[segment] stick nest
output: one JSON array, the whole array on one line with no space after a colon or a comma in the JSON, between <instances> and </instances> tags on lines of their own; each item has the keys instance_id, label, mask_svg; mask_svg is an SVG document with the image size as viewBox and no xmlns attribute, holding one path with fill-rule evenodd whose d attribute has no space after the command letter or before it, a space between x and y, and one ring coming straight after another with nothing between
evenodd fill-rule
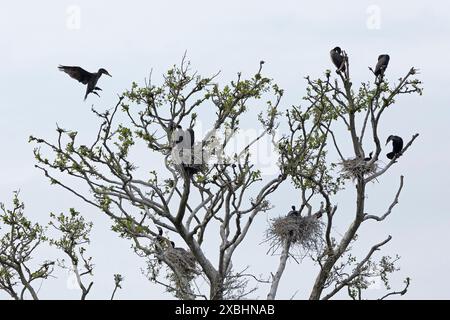
<instances>
[{"instance_id":1,"label":"stick nest","mask_svg":"<svg viewBox=\"0 0 450 320\"><path fill-rule=\"evenodd\" d=\"M346 179L350 179L355 180L356 178L374 174L378 171L378 166L377 162L373 162L366 160L362 158L356 158L352 159L348 159L341 162L340 164L342 168L341 170L342 176Z\"/></svg>"},{"instance_id":2,"label":"stick nest","mask_svg":"<svg viewBox=\"0 0 450 320\"><path fill-rule=\"evenodd\" d=\"M298 216L286 216L284 217L280 217L273 219L270 227L267 232L267 238L271 243L271 250L276 251L281 245L287 241L290 241L292 247L296 246L305 251L317 250L322 244L322 237L323 223L314 216L308 216L304 217Z\"/></svg>"},{"instance_id":3,"label":"stick nest","mask_svg":"<svg viewBox=\"0 0 450 320\"><path fill-rule=\"evenodd\" d=\"M194 154L188 159L186 159L187 161L175 165L176 170L181 174L184 172L191 175L201 172L205 172L208 171L208 166L206 161L202 158L202 154L196 155L198 154Z\"/></svg>"},{"instance_id":4,"label":"stick nest","mask_svg":"<svg viewBox=\"0 0 450 320\"><path fill-rule=\"evenodd\" d=\"M187 278L195 274L198 274L198 271L196 267L196 260L192 253L182 248L176 248L168 247L164 253L165 258L170 262L171 267L176 268L177 272L181 275L185 276Z\"/></svg>"}]
</instances>

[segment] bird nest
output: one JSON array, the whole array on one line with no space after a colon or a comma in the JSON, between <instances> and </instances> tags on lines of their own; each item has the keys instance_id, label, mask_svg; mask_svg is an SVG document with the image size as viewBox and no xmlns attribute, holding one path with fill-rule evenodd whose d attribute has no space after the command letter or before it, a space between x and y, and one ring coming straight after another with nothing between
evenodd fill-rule
<instances>
[{"instance_id":1,"label":"bird nest","mask_svg":"<svg viewBox=\"0 0 450 320\"><path fill-rule=\"evenodd\" d=\"M172 268L176 269L176 273L185 277L188 278L193 275L198 273L196 266L196 262L195 258L191 252L181 248L167 248L164 254L165 258Z\"/></svg>"},{"instance_id":2,"label":"bird nest","mask_svg":"<svg viewBox=\"0 0 450 320\"><path fill-rule=\"evenodd\" d=\"M323 223L314 216L308 216L304 217L298 216L286 216L284 217L280 217L273 219L270 227L267 232L267 240L271 242L271 250L275 251L287 241L290 241L291 246L295 246L306 251L317 250L320 246L322 242L322 237Z\"/></svg>"},{"instance_id":3,"label":"bird nest","mask_svg":"<svg viewBox=\"0 0 450 320\"><path fill-rule=\"evenodd\" d=\"M185 173L189 175L191 175L195 174L199 172L204 172L208 170L207 162L203 159L201 154L199 155L194 154L192 157L181 158L179 162L174 164L177 171L181 174Z\"/></svg>"},{"instance_id":4,"label":"bird nest","mask_svg":"<svg viewBox=\"0 0 450 320\"><path fill-rule=\"evenodd\" d=\"M186 164L182 163L184 164L176 165L176 169L181 175L183 172L189 175L191 175L196 174L200 172L204 172L208 170L208 166L205 164Z\"/></svg>"},{"instance_id":5,"label":"bird nest","mask_svg":"<svg viewBox=\"0 0 450 320\"><path fill-rule=\"evenodd\" d=\"M372 162L369 160L365 160L362 158L355 158L353 159L349 159L345 160L340 163L341 167L342 176L346 179L351 179L353 180L359 177L362 177L376 173L378 169L378 165L377 162Z\"/></svg>"}]
</instances>

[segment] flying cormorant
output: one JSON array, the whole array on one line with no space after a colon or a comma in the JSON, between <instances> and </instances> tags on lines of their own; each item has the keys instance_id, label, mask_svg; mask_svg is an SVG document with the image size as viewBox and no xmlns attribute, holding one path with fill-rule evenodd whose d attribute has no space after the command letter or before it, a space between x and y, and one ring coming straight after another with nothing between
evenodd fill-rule
<instances>
[{"instance_id":1,"label":"flying cormorant","mask_svg":"<svg viewBox=\"0 0 450 320\"><path fill-rule=\"evenodd\" d=\"M84 99L85 101L89 93L93 93L99 96L96 90L103 90L96 86L97 83L102 74L105 74L111 77L107 70L100 68L97 73L92 73L85 70L80 67L76 66L65 66L59 65L58 69L66 73L71 77L86 85L87 85L86 93Z\"/></svg>"},{"instance_id":2,"label":"flying cormorant","mask_svg":"<svg viewBox=\"0 0 450 320\"><path fill-rule=\"evenodd\" d=\"M345 58L342 54L342 51L340 47L334 47L330 52L331 59L333 63L336 67L337 68L336 72L345 72Z\"/></svg>"},{"instance_id":3,"label":"flying cormorant","mask_svg":"<svg viewBox=\"0 0 450 320\"><path fill-rule=\"evenodd\" d=\"M387 140L386 142L386 146L391 140L392 142L393 148L392 152L388 153L387 156L388 159L392 159L397 156L400 155L403 148L403 140L401 137L393 135L390 135Z\"/></svg>"},{"instance_id":4,"label":"flying cormorant","mask_svg":"<svg viewBox=\"0 0 450 320\"><path fill-rule=\"evenodd\" d=\"M377 79L379 77L381 78L383 77L389 63L390 57L388 54L381 54L383 55L379 55L377 64L376 65L374 73Z\"/></svg>"}]
</instances>

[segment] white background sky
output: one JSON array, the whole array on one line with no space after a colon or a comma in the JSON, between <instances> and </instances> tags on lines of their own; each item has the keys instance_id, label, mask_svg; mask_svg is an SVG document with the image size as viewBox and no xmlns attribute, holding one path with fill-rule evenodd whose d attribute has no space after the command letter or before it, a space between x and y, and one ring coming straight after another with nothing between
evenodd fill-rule
<instances>
[{"instance_id":1,"label":"white background sky","mask_svg":"<svg viewBox=\"0 0 450 320\"><path fill-rule=\"evenodd\" d=\"M328 51L338 44L350 54L352 78L355 85L372 77L367 67L375 65L378 54L389 52L391 59L387 75L393 82L414 66L420 69L425 88L424 95L400 98L385 118L382 130L386 136L393 133L407 138L418 131L420 137L399 163L368 190L368 211L380 214L391 202L401 174L405 174L405 186L398 206L385 224L369 224L359 233L364 234L356 251L364 253L370 245L392 235L393 239L386 247L385 253L401 255L401 271L394 277L393 285L399 287L406 276L413 278L408 297L421 299L450 298L450 281L446 276L450 263L448 252L450 219L448 206L450 153L448 149L450 116L448 81L450 66L448 61L450 26L450 5L448 1L313 1L119 1L18 1L0 2L0 201L9 202L13 191L20 189L29 217L41 222L48 221L48 212L60 212L74 206L95 223L90 251L96 264L94 285L91 298L108 298L113 287L112 275L119 272L125 276L124 289L117 293L117 298L169 298L160 288L149 282L139 273L144 264L132 251L128 242L117 238L110 230L109 221L98 212L62 190L48 185L47 181L34 167L33 146L27 143L29 134L53 139L56 135L55 124L80 131L85 138L93 137L98 122L89 110L93 103L99 110L111 107L119 94L129 87L132 81L143 82L152 68L156 81L167 68L178 62L186 49L193 68L206 76L222 69L219 81L225 83L241 70L245 76L252 75L261 59L266 61L265 74L274 79L286 92L282 108L299 103L305 87L304 75L321 76L325 70L332 67ZM287 183L272 201L276 208L256 221L252 234L236 254L235 265L243 267L250 263L254 273L266 275L275 270L279 258L265 255L267 247L260 245L268 218L284 214L296 199L292 189ZM99 81L103 91L101 100L94 96L83 102L84 88L56 69L58 64L80 65L92 71L104 66L114 78L103 78ZM317 267L307 264L299 265L291 261L281 282L278 298L289 298L298 290L296 298L307 298ZM69 289L66 272L57 272L58 278L43 284L40 293L43 298L76 298L79 292ZM336 226L336 232L343 232L353 213L352 191L350 187L338 200L342 224ZM81 11L80 30L67 28L67 7L77 5ZM380 10L380 29L369 28L367 8L375 4ZM367 297L379 297L383 291L371 289ZM263 287L253 296L264 298L268 287ZM54 254L53 250L46 250L41 257ZM344 132L341 138L348 139Z\"/></svg>"}]
</instances>

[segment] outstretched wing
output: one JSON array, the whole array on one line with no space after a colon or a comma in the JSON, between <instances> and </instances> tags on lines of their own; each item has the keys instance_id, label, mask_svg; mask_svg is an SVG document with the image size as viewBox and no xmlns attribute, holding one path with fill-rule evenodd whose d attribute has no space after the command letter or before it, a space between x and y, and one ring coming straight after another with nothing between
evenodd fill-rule
<instances>
[{"instance_id":1,"label":"outstretched wing","mask_svg":"<svg viewBox=\"0 0 450 320\"><path fill-rule=\"evenodd\" d=\"M75 79L84 84L87 84L92 77L91 73L77 66L64 66L60 65L58 68L59 70L64 72L68 74L71 77Z\"/></svg>"}]
</instances>

